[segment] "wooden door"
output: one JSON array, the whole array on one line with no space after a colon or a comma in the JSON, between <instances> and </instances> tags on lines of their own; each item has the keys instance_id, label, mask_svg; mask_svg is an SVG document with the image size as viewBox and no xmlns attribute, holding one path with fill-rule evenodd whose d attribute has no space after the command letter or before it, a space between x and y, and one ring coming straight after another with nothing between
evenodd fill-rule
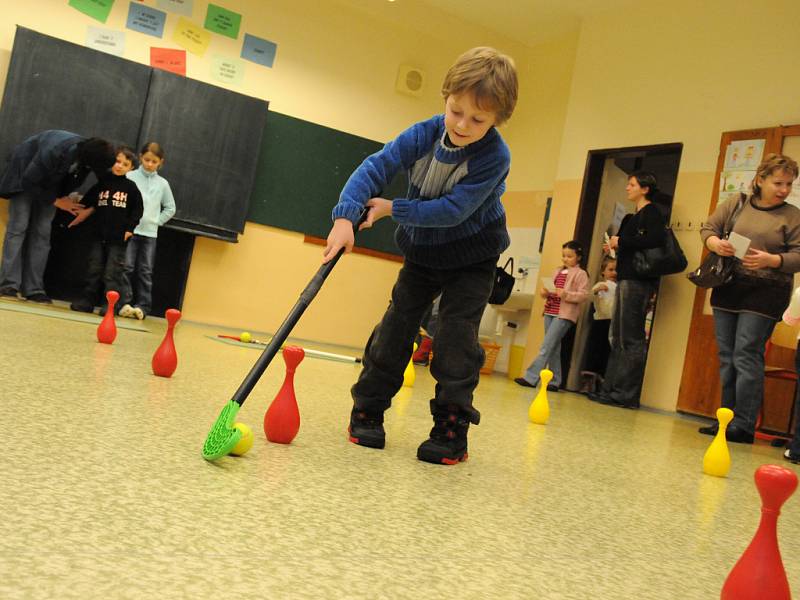
<instances>
[{"instance_id":1,"label":"wooden door","mask_svg":"<svg viewBox=\"0 0 800 600\"><path fill-rule=\"evenodd\" d=\"M713 417L721 401L721 389L719 377L719 365L714 330L713 316L707 305L707 296L710 296L710 290L697 288L694 301L691 321L677 406L677 410L688 413ZM781 128L764 128L723 133L721 141L711 201L709 207L709 215L715 210L720 194L720 176L723 170L728 147L731 142L745 140L765 140L763 155L773 152L780 152L782 145ZM703 253L704 258L708 252L706 248Z\"/></svg>"}]
</instances>

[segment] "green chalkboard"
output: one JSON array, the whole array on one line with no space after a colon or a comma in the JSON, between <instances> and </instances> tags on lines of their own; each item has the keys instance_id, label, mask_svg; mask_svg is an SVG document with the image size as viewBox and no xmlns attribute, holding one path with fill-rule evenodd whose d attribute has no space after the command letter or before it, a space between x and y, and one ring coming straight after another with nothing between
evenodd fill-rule
<instances>
[{"instance_id":1,"label":"green chalkboard","mask_svg":"<svg viewBox=\"0 0 800 600\"><path fill-rule=\"evenodd\" d=\"M327 237L331 227L331 212L345 183L353 171L366 157L382 148L381 143L271 111L267 115L247 220L258 223L322 238ZM357 246L397 255L401 254L393 239L396 224L389 218L384 218L372 228L359 233L356 239ZM388 198L403 197L407 194L406 175L401 173L381 195Z\"/></svg>"}]
</instances>

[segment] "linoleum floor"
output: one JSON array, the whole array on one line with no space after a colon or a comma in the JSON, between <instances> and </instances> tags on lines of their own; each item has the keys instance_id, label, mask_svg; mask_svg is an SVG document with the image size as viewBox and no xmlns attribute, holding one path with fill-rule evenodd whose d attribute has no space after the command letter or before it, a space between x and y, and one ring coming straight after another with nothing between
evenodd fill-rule
<instances>
[{"instance_id":1,"label":"linoleum floor","mask_svg":"<svg viewBox=\"0 0 800 600\"><path fill-rule=\"evenodd\" d=\"M526 415L534 393L498 374L482 377L475 401L483 422L470 430L470 461L449 468L417 462L416 449L431 427L428 403L434 384L427 368L417 367L415 386L401 390L387 416L387 448L381 452L350 444L345 433L350 407L349 388L360 371L357 365L306 357L294 378L303 423L291 446L267 443L262 430L263 414L284 380L284 363L277 356L238 415L256 433L255 445L246 456L205 462L200 451L211 424L260 354L252 349L218 343L205 336L231 332L183 321L176 329L179 368L170 380L151 375L149 361L166 328L162 319L147 319L148 332L120 330L113 346L98 344L91 324L0 310L0 396L3 410L0 560L0 598L235 598L310 599L366 598L717 599L725 578L750 541L759 523L760 500L752 478L760 464L774 463L798 470L769 445L731 446L733 466L727 479L703 475L701 460L711 438L697 434L696 420L644 410L634 412L597 405L574 393L550 394L550 421L545 427L529 423ZM785 567L795 594L800 594L800 554L792 542L800 540L800 495L798 491L784 506L778 528ZM312 345L316 349L343 353L347 350Z\"/></svg>"}]
</instances>

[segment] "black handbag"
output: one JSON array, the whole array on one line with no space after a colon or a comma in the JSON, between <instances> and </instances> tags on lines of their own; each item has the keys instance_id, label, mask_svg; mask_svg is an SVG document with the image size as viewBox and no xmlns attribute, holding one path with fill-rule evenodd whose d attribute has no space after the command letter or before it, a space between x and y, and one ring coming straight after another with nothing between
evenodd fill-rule
<instances>
[{"instance_id":1,"label":"black handbag","mask_svg":"<svg viewBox=\"0 0 800 600\"><path fill-rule=\"evenodd\" d=\"M694 284L702 288L714 288L727 284L734 278L736 271L736 265L734 257L728 256L720 256L713 252L709 252L697 269L687 274L688 279ZM743 206L747 196L742 193L737 207L731 215L723 228L723 239L727 239Z\"/></svg>"},{"instance_id":2,"label":"black handbag","mask_svg":"<svg viewBox=\"0 0 800 600\"><path fill-rule=\"evenodd\" d=\"M498 305L502 304L508 299L512 292L515 280L513 276L514 268L513 256L506 261L504 267L497 266L496 269L492 291L489 298L488 303ZM510 264L510 273L508 270Z\"/></svg>"},{"instance_id":3,"label":"black handbag","mask_svg":"<svg viewBox=\"0 0 800 600\"><path fill-rule=\"evenodd\" d=\"M688 262L672 230L667 226L665 242L662 246L635 251L633 255L633 269L638 277L647 278L653 278L681 272L687 267Z\"/></svg>"}]
</instances>

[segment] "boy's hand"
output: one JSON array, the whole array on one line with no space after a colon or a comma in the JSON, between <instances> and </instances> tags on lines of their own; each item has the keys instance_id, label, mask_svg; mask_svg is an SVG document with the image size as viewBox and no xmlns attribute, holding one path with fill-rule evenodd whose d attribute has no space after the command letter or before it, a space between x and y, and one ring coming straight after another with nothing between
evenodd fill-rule
<instances>
[{"instance_id":1,"label":"boy's hand","mask_svg":"<svg viewBox=\"0 0 800 600\"><path fill-rule=\"evenodd\" d=\"M597 293L601 291L608 291L608 287L607 284L603 283L599 283L595 285L594 289L594 293Z\"/></svg>"},{"instance_id":2,"label":"boy's hand","mask_svg":"<svg viewBox=\"0 0 800 600\"><path fill-rule=\"evenodd\" d=\"M612 250L618 249L619 245L619 236L611 236L609 239L608 247Z\"/></svg>"},{"instance_id":3,"label":"boy's hand","mask_svg":"<svg viewBox=\"0 0 800 600\"><path fill-rule=\"evenodd\" d=\"M68 224L68 228L78 225L88 218L94 212L94 208L85 208L78 204L79 208L78 212L72 214L76 215L74 219Z\"/></svg>"},{"instance_id":4,"label":"boy's hand","mask_svg":"<svg viewBox=\"0 0 800 600\"><path fill-rule=\"evenodd\" d=\"M353 224L347 219L339 218L336 219L327 239L327 243L323 257L323 264L328 262L336 256L341 248L345 248L345 253L351 253L354 242Z\"/></svg>"},{"instance_id":5,"label":"boy's hand","mask_svg":"<svg viewBox=\"0 0 800 600\"><path fill-rule=\"evenodd\" d=\"M562 298L564 294L564 289L562 288L557 288L553 294L559 298Z\"/></svg>"},{"instance_id":6,"label":"boy's hand","mask_svg":"<svg viewBox=\"0 0 800 600\"><path fill-rule=\"evenodd\" d=\"M365 221L359 226L359 231L371 227L375 222L384 217L392 215L392 201L378 197L368 199L366 206L368 209L367 215Z\"/></svg>"},{"instance_id":7,"label":"boy's hand","mask_svg":"<svg viewBox=\"0 0 800 600\"><path fill-rule=\"evenodd\" d=\"M545 299L549 298L550 292L543 288L542 289L540 292L540 296Z\"/></svg>"},{"instance_id":8,"label":"boy's hand","mask_svg":"<svg viewBox=\"0 0 800 600\"><path fill-rule=\"evenodd\" d=\"M133 233L129 231L126 231L124 234L124 241L127 242L132 236L133 238Z\"/></svg>"}]
</instances>

